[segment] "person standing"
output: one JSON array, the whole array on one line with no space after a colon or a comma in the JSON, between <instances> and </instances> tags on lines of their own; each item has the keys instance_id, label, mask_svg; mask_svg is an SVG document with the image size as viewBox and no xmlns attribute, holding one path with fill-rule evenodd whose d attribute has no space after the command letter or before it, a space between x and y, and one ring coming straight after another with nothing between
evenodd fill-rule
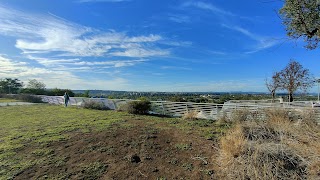
<instances>
[{"instance_id":1,"label":"person standing","mask_svg":"<svg viewBox=\"0 0 320 180\"><path fill-rule=\"evenodd\" d=\"M68 93L66 92L65 91L64 98L65 107L67 107L69 100L70 99Z\"/></svg>"}]
</instances>

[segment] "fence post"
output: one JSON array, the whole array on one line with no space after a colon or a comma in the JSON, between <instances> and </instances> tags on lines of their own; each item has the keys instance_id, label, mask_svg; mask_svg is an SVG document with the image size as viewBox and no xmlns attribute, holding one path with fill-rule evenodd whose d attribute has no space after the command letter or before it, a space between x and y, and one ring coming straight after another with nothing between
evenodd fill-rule
<instances>
[{"instance_id":1,"label":"fence post","mask_svg":"<svg viewBox=\"0 0 320 180\"><path fill-rule=\"evenodd\" d=\"M163 101L161 101L162 110L163 112L162 111L163 115L166 115L165 110L163 103Z\"/></svg>"},{"instance_id":2,"label":"fence post","mask_svg":"<svg viewBox=\"0 0 320 180\"><path fill-rule=\"evenodd\" d=\"M75 104L78 108L77 98L74 98L75 102Z\"/></svg>"},{"instance_id":3,"label":"fence post","mask_svg":"<svg viewBox=\"0 0 320 180\"><path fill-rule=\"evenodd\" d=\"M216 113L218 116L218 105L216 105Z\"/></svg>"}]
</instances>

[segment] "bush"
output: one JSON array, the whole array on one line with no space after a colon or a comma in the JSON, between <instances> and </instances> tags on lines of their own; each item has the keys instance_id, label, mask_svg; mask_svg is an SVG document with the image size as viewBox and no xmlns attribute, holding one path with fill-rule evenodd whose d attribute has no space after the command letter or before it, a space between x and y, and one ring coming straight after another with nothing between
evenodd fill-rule
<instances>
[{"instance_id":1,"label":"bush","mask_svg":"<svg viewBox=\"0 0 320 180\"><path fill-rule=\"evenodd\" d=\"M243 118L242 112L240 116L243 121L238 121L235 125L225 136L220 139L220 146L218 155L213 157L218 165L217 170L217 175L218 179L318 179L320 172L320 142L320 132L318 124L310 123L314 121L312 114L304 118L297 125L297 121L292 121L288 113L283 110L268 110L266 118L259 121Z\"/></svg>"},{"instance_id":2,"label":"bush","mask_svg":"<svg viewBox=\"0 0 320 180\"><path fill-rule=\"evenodd\" d=\"M46 94L46 90L44 89L38 89L24 88L25 89L21 89L20 93L27 94L41 95L45 95Z\"/></svg>"},{"instance_id":3,"label":"bush","mask_svg":"<svg viewBox=\"0 0 320 180\"><path fill-rule=\"evenodd\" d=\"M103 102L92 101L88 101L83 103L83 108L88 109L103 110L109 110L111 109L107 107Z\"/></svg>"},{"instance_id":4,"label":"bush","mask_svg":"<svg viewBox=\"0 0 320 180\"><path fill-rule=\"evenodd\" d=\"M75 96L74 92L68 89L63 89L53 88L55 89L46 90L45 95L50 96L63 96L66 91L70 97L74 97Z\"/></svg>"},{"instance_id":5,"label":"bush","mask_svg":"<svg viewBox=\"0 0 320 180\"><path fill-rule=\"evenodd\" d=\"M187 120L197 120L198 118L197 117L199 112L195 110L191 111L189 111L184 114L182 118L182 119Z\"/></svg>"},{"instance_id":6,"label":"bush","mask_svg":"<svg viewBox=\"0 0 320 180\"><path fill-rule=\"evenodd\" d=\"M15 99L20 101L34 103L43 103L42 99L39 97L31 95L25 94L17 94L19 95L14 94L10 95L2 94L1 93L0 98L2 98Z\"/></svg>"},{"instance_id":7,"label":"bush","mask_svg":"<svg viewBox=\"0 0 320 180\"><path fill-rule=\"evenodd\" d=\"M124 106L121 108L125 111L126 111L131 114L139 114L143 115L144 114L148 114L151 109L151 105L150 101L133 101L129 102Z\"/></svg>"},{"instance_id":8,"label":"bush","mask_svg":"<svg viewBox=\"0 0 320 180\"><path fill-rule=\"evenodd\" d=\"M42 99L40 97L29 95L23 94L18 95L14 96L15 99L25 101L23 102L38 103L43 103Z\"/></svg>"},{"instance_id":9,"label":"bush","mask_svg":"<svg viewBox=\"0 0 320 180\"><path fill-rule=\"evenodd\" d=\"M248 109L236 109L238 110L234 110L231 115L231 120L235 122L243 122L248 120L250 115L250 113Z\"/></svg>"}]
</instances>

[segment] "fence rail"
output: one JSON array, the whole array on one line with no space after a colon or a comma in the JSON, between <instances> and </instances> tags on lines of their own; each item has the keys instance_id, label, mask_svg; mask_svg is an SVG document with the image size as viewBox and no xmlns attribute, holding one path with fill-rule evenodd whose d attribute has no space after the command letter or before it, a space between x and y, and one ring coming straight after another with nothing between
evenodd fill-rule
<instances>
[{"instance_id":1,"label":"fence rail","mask_svg":"<svg viewBox=\"0 0 320 180\"><path fill-rule=\"evenodd\" d=\"M268 100L256 101L250 101L246 100L244 101L238 100L236 101L229 101L223 104L205 103L180 102L160 101L151 101L151 113L164 115L175 116L180 117L189 112L196 111L198 118L208 119L212 119L216 120L221 117L224 116L230 117L233 112L238 110L245 109L251 112L252 115L262 118L265 116L262 112L263 109L270 109L274 108L279 109L279 108L288 110L288 111L296 113L300 113L306 111L312 111L320 124L320 108L311 101L300 101L288 103L288 102L281 103L277 102L271 102ZM86 102L91 101L101 102L111 109L116 109L125 104L134 100L126 99L116 99L96 98L70 97L70 105L79 106ZM44 102L47 102L51 104L64 104L64 100L62 96L40 96Z\"/></svg>"},{"instance_id":2,"label":"fence rail","mask_svg":"<svg viewBox=\"0 0 320 180\"><path fill-rule=\"evenodd\" d=\"M189 112L196 111L200 113L199 116L201 116L200 118L212 119L216 119L223 106L222 104L204 103L181 102L179 102L159 101L151 101L152 105L152 111L159 114L165 115L178 116L182 116L187 113Z\"/></svg>"}]
</instances>

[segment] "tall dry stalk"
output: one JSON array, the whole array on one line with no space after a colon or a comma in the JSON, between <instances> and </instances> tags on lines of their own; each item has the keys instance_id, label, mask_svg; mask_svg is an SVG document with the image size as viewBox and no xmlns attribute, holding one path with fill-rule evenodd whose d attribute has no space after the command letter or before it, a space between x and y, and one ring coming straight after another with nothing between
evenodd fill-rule
<instances>
[{"instance_id":1,"label":"tall dry stalk","mask_svg":"<svg viewBox=\"0 0 320 180\"><path fill-rule=\"evenodd\" d=\"M260 121L250 120L247 119L238 123L220 140L220 147L218 155L213 157L217 159L217 177L223 179L320 179L320 126L316 122L313 115L308 112L289 112L282 110L269 110L265 110L265 119ZM243 119L243 113L240 117Z\"/></svg>"}]
</instances>

